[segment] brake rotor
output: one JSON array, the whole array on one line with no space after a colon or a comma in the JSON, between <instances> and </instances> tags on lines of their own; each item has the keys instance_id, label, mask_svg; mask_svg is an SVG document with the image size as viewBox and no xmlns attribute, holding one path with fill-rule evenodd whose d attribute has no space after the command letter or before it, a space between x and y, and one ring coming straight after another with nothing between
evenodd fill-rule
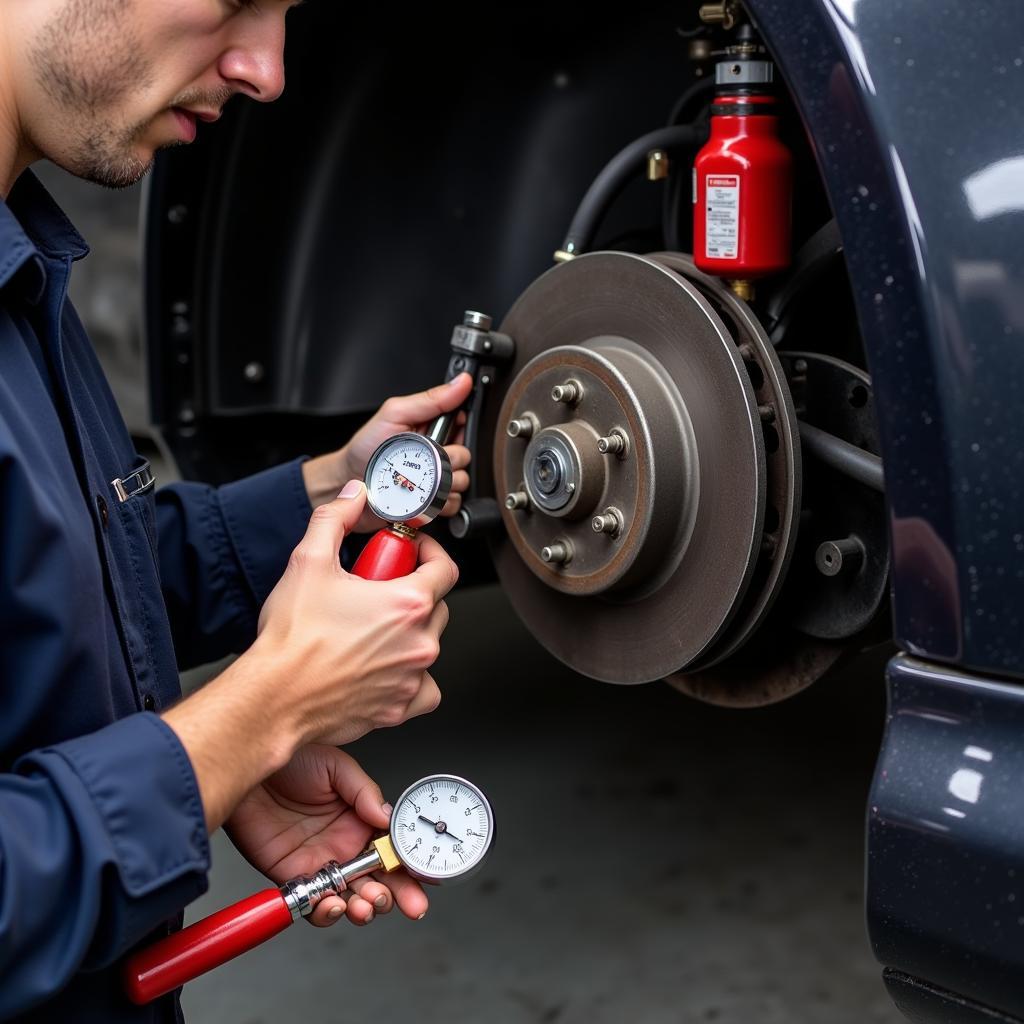
<instances>
[{"instance_id":1,"label":"brake rotor","mask_svg":"<svg viewBox=\"0 0 1024 1024\"><path fill-rule=\"evenodd\" d=\"M516 340L517 352L500 409L492 402L484 432L494 431L493 469L497 496L512 505L502 510L507 536L493 541L493 555L501 582L528 628L547 649L578 672L617 684L648 682L679 672L713 653L740 611L742 625L760 614L744 602L762 552L768 479L762 414L737 338L699 289L661 258L606 251L585 255L547 271L520 296L499 329ZM760 581L755 607L767 588Z\"/></svg>"}]
</instances>

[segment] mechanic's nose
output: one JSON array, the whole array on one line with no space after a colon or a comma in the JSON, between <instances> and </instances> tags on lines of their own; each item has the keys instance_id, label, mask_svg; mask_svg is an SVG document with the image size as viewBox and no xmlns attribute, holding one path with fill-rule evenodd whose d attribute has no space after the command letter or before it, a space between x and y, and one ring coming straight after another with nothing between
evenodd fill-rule
<instances>
[{"instance_id":1,"label":"mechanic's nose","mask_svg":"<svg viewBox=\"0 0 1024 1024\"><path fill-rule=\"evenodd\" d=\"M285 79L283 56L284 44L283 30L269 39L260 40L254 44L236 46L226 51L221 58L219 72L227 81L241 85L240 92L262 102L270 102L277 99L284 91Z\"/></svg>"}]
</instances>

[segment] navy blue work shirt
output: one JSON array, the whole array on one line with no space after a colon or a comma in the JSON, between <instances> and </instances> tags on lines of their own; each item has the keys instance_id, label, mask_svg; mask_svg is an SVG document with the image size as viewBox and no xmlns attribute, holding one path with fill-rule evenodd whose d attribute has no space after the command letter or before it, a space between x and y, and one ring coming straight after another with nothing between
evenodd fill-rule
<instances>
[{"instance_id":1,"label":"navy blue work shirt","mask_svg":"<svg viewBox=\"0 0 1024 1024\"><path fill-rule=\"evenodd\" d=\"M157 937L178 924L182 907L206 890L210 853L196 778L184 749L158 713L180 696L178 670L243 649L254 639L259 609L305 529L311 511L298 461L219 488L185 482L120 500L112 481L130 476L141 464L67 291L72 262L88 253L86 245L32 173L24 172L0 210L0 1020L63 1022L151 1022L181 1019L176 995L137 1009L121 995L117 962L144 937Z\"/></svg>"}]
</instances>

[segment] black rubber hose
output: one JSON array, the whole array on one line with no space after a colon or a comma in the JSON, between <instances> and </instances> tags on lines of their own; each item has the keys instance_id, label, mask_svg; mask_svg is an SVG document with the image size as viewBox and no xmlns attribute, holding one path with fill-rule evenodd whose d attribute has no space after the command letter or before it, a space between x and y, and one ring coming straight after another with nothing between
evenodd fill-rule
<instances>
[{"instance_id":1,"label":"black rubber hose","mask_svg":"<svg viewBox=\"0 0 1024 1024\"><path fill-rule=\"evenodd\" d=\"M688 205L690 201L689 188L690 174L682 172L681 168L672 167L663 194L663 233L665 248L670 251L689 251L691 247L688 240L684 245L680 230L684 198ZM715 86L714 76L709 76L698 80L686 89L674 105L667 122L670 126L686 120L697 129L702 138L707 134L708 102ZM691 110L696 104L700 100L702 110L694 116Z\"/></svg>"},{"instance_id":2,"label":"black rubber hose","mask_svg":"<svg viewBox=\"0 0 1024 1024\"><path fill-rule=\"evenodd\" d=\"M680 125L657 129L635 140L619 152L597 176L584 196L574 216L562 247L566 253L577 255L587 250L602 218L613 200L625 186L651 150L691 147L701 139L698 129L692 125Z\"/></svg>"},{"instance_id":3,"label":"black rubber hose","mask_svg":"<svg viewBox=\"0 0 1024 1024\"><path fill-rule=\"evenodd\" d=\"M799 426L802 447L814 455L822 462L851 478L880 493L884 493L884 480L882 459L846 441L801 420Z\"/></svg>"}]
</instances>

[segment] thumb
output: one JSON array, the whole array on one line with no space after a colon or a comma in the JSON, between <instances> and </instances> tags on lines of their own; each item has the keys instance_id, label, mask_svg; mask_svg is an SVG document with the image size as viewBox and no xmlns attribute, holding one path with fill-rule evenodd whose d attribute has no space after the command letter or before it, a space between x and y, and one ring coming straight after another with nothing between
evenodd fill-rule
<instances>
[{"instance_id":1,"label":"thumb","mask_svg":"<svg viewBox=\"0 0 1024 1024\"><path fill-rule=\"evenodd\" d=\"M334 500L318 507L313 511L305 536L301 544L311 552L335 558L347 533L354 529L364 510L366 499L366 490L362 481L354 479L349 481Z\"/></svg>"},{"instance_id":2,"label":"thumb","mask_svg":"<svg viewBox=\"0 0 1024 1024\"><path fill-rule=\"evenodd\" d=\"M458 409L466 400L472 388L473 378L469 373L463 372L447 383L433 387L425 391L389 399L388 404L388 416L398 422L414 424L426 423L440 415Z\"/></svg>"}]
</instances>

